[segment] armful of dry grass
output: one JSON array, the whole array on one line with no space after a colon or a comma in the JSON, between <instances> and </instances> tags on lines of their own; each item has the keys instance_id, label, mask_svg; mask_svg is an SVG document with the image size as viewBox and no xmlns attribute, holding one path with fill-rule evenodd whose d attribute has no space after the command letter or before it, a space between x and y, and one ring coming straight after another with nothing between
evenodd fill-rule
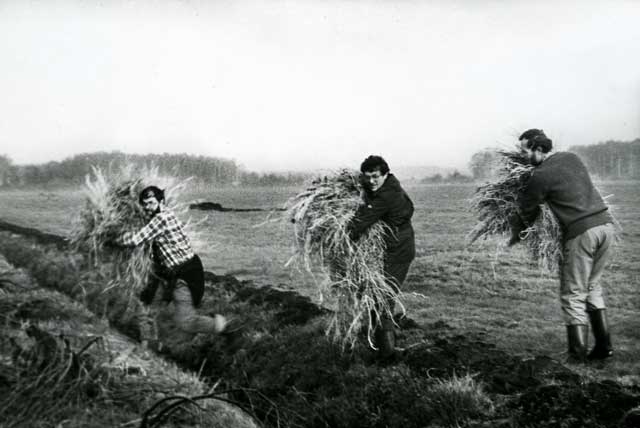
<instances>
[{"instance_id":1,"label":"armful of dry grass","mask_svg":"<svg viewBox=\"0 0 640 428\"><path fill-rule=\"evenodd\" d=\"M469 234L470 244L476 241L498 237L503 239L514 238L511 233L514 229L513 219L519 216L519 198L531 175L533 167L519 151L498 151L501 157L495 172L495 179L478 187L470 202L471 209L476 212L478 221ZM551 210L546 205L542 205L540 214L532 225L519 232L517 237L524 245L541 270L547 272L557 272L562 256L562 234L560 226ZM502 244L502 248L508 245Z\"/></svg>"},{"instance_id":2,"label":"armful of dry grass","mask_svg":"<svg viewBox=\"0 0 640 428\"><path fill-rule=\"evenodd\" d=\"M353 346L362 327L366 328L368 340L372 345L373 319L383 312L392 315L392 302L404 309L398 295L385 276L384 272L383 257L386 248L385 235L391 232L383 222L377 222L371 227L355 242L349 237L348 226L361 202L361 186L358 172L343 170L334 174L315 180L302 192L288 201L284 219L293 226L294 253L287 265L294 266L312 276L317 286L321 299L331 301L335 306L335 311L326 333L344 345Z\"/></svg>"},{"instance_id":3,"label":"armful of dry grass","mask_svg":"<svg viewBox=\"0 0 640 428\"><path fill-rule=\"evenodd\" d=\"M130 163L118 169L104 171L98 168L93 168L92 173L86 177L85 186L86 203L76 219L70 239L71 243L76 250L88 256L96 269L101 271L109 284L105 291L117 288L128 294L130 300L144 288L153 266L151 242L134 247L123 246L121 239L125 233L137 231L146 224L145 214L138 201L138 195L147 185L156 185L165 190L165 205L174 211L182 209L176 200L187 181L179 182L174 178L160 175L158 169L153 167L140 167Z\"/></svg>"}]
</instances>

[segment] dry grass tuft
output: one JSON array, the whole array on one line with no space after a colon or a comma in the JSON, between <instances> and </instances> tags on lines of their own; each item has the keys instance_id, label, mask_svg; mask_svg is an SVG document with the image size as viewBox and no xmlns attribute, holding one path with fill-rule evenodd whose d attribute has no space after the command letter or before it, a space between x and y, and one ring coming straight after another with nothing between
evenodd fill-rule
<instances>
[{"instance_id":1,"label":"dry grass tuft","mask_svg":"<svg viewBox=\"0 0 640 428\"><path fill-rule=\"evenodd\" d=\"M92 358L86 352L97 340L90 340L78 351L73 350L66 339L56 337L34 325L29 325L25 331L35 344L32 348L23 349L17 342L12 341L13 350L10 364L0 364L0 375L7 383L12 385L11 392L0 397L0 419L4 420L7 427L18 426L38 426L43 421L59 419L78 403L98 396L101 392L101 386L107 382L107 373L95 364Z\"/></svg>"},{"instance_id":2,"label":"dry grass tuft","mask_svg":"<svg viewBox=\"0 0 640 428\"><path fill-rule=\"evenodd\" d=\"M440 422L449 427L459 427L474 419L481 419L486 416L491 415L494 411L494 404L480 383L476 382L474 378L468 374L464 376L458 376L454 373L449 379L437 379L433 385L429 388L425 394L430 405L436 414Z\"/></svg>"},{"instance_id":3,"label":"dry grass tuft","mask_svg":"<svg viewBox=\"0 0 640 428\"><path fill-rule=\"evenodd\" d=\"M314 180L308 188L288 201L285 218L293 224L294 238L294 254L287 264L291 264L313 276L321 298L335 303L336 309L327 331L328 335L345 345L353 346L362 327L366 326L369 343L373 346L374 318L383 313L392 314L391 302L395 302L404 310L403 305L385 277L383 270L384 238L386 226L381 222L375 224L355 243L348 236L347 226L362 202L361 193L362 189L357 171L343 170L336 173Z\"/></svg>"},{"instance_id":4,"label":"dry grass tuft","mask_svg":"<svg viewBox=\"0 0 640 428\"><path fill-rule=\"evenodd\" d=\"M510 221L518 212L518 198L528 181L534 168L525 156L518 151L497 151L502 156L495 171L496 179L480 186L471 200L471 207L478 215L478 223L470 233L470 242L472 243L479 239L486 239L494 237L509 238L512 227ZM540 269L547 272L557 272L562 258L562 234L559 223L549 207L545 204L540 215L532 226L521 232L520 238L531 255L537 261Z\"/></svg>"}]
</instances>

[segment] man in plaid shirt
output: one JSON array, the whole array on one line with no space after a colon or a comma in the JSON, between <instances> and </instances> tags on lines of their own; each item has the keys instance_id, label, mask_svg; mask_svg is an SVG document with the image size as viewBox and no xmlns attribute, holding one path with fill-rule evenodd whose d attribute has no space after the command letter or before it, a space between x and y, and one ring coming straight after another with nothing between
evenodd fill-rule
<instances>
[{"instance_id":1,"label":"man in plaid shirt","mask_svg":"<svg viewBox=\"0 0 640 428\"><path fill-rule=\"evenodd\" d=\"M174 320L181 330L191 333L223 332L227 321L221 314L213 317L198 315L195 308L200 305L204 292L204 273L202 263L198 255L194 253L181 223L172 211L164 205L164 191L155 186L149 186L140 192L139 201L151 220L137 232L127 232L114 241L121 246L137 246L145 242L152 242L153 256L155 264L154 272L150 276L148 285L141 295L141 300L148 305L152 302L160 281L163 281L164 298L174 302ZM143 335L143 341L147 339Z\"/></svg>"}]
</instances>

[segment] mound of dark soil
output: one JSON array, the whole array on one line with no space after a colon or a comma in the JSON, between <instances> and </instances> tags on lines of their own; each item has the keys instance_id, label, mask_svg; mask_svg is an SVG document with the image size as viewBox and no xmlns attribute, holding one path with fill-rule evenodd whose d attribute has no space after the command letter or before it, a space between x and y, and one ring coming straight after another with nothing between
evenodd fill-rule
<instances>
[{"instance_id":1,"label":"mound of dark soil","mask_svg":"<svg viewBox=\"0 0 640 428\"><path fill-rule=\"evenodd\" d=\"M539 421L537 426L545 427L560 426L571 428L594 427L617 427L624 418L626 409L630 409L640 404L640 396L631 393L612 381L603 381L584 384L576 383L568 384L564 383L545 385L528 389L510 405L518 416L518 421L524 424L529 421Z\"/></svg>"},{"instance_id":2,"label":"mound of dark soil","mask_svg":"<svg viewBox=\"0 0 640 428\"><path fill-rule=\"evenodd\" d=\"M511 394L539 386L550 381L558 381L571 384L580 382L579 376L558 362L548 357L541 356L533 359L525 360L509 355L503 351L497 349L495 345L481 340L462 335L448 337L437 337L431 346L427 346L412 350L405 357L405 363L418 372L429 372L432 376L441 377L455 373L477 373L479 378L483 380L489 392L501 394Z\"/></svg>"},{"instance_id":3,"label":"mound of dark soil","mask_svg":"<svg viewBox=\"0 0 640 428\"><path fill-rule=\"evenodd\" d=\"M285 209L279 208L272 209L254 208L232 208L224 207L220 204L215 202L210 202L206 201L204 202L197 202L189 204L189 209L196 210L210 211L227 212L253 212L276 211L282 211Z\"/></svg>"}]
</instances>

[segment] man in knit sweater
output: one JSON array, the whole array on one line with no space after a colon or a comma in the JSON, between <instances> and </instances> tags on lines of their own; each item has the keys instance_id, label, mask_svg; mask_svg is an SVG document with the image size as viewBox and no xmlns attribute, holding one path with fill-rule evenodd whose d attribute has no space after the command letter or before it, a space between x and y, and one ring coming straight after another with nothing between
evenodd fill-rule
<instances>
[{"instance_id":1,"label":"man in knit sweater","mask_svg":"<svg viewBox=\"0 0 640 428\"><path fill-rule=\"evenodd\" d=\"M607 206L592 182L585 166L575 154L566 152L551 152L552 142L542 130L531 129L520 135L521 146L535 168L530 180L520 197L520 217L515 219L510 246L519 241L520 232L533 223L540 212L540 205L546 203L557 219L563 232L563 258L560 275L560 293L561 305L567 329L569 359L574 362L605 359L613 355L600 278L612 253L615 236L612 217ZM595 339L595 347L586 355L586 344L587 325L590 321Z\"/></svg>"}]
</instances>

